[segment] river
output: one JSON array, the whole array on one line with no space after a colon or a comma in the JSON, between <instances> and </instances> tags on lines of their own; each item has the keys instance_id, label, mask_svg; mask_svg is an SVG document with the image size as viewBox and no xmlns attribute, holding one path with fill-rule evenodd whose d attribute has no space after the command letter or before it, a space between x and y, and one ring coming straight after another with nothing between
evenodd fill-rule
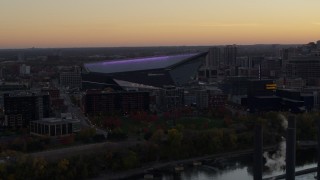
<instances>
[{"instance_id":1,"label":"river","mask_svg":"<svg viewBox=\"0 0 320 180\"><path fill-rule=\"evenodd\" d=\"M191 164L187 164L183 165L184 170L180 172L173 171L174 167L168 167L158 170L153 171L154 179L165 180L224 180L248 180L253 179L253 169L252 167L253 161L251 156L240 156L242 157L224 158L220 158L203 161L201 166L194 166ZM308 169L309 168L316 167L316 151L311 149L307 150L301 150L297 152L296 170ZM266 167L264 167L263 178L271 177L285 173L285 169L275 171L271 171ZM314 179L315 173L304 175L295 177L298 180L307 180ZM145 174L129 178L138 180L143 179L144 175Z\"/></svg>"}]
</instances>

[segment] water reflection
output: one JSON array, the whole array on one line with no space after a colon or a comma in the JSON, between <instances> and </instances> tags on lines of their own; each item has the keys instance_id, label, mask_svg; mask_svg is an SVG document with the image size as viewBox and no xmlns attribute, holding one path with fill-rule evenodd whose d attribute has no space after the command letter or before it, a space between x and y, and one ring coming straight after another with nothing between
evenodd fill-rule
<instances>
[{"instance_id":1,"label":"water reflection","mask_svg":"<svg viewBox=\"0 0 320 180\"><path fill-rule=\"evenodd\" d=\"M155 176L155 179L168 180L213 180L211 179L220 180L233 180L235 179L240 180L244 180L253 179L253 171L252 164L253 160L251 156L245 156L243 157L223 158L208 160L201 163L204 163L200 166L195 167L191 164L187 165L184 165L184 171L180 172L175 172L173 167L167 167L153 172ZM299 170L311 168L316 166L315 159L316 161L316 150L301 150L297 152L297 156L296 169ZM280 171L272 172L265 168L263 175L265 177L272 177L276 175L284 174L284 170ZM300 180L314 178L315 173L307 175L297 176L296 179ZM129 178L132 179L143 179L143 175L135 178Z\"/></svg>"},{"instance_id":2,"label":"water reflection","mask_svg":"<svg viewBox=\"0 0 320 180\"><path fill-rule=\"evenodd\" d=\"M252 177L251 158L249 157L236 157L238 158L222 159L218 159L210 161L204 162L203 166L196 167L192 167L191 165L186 167L185 171L181 172L182 173L164 174L162 180L197 180L199 179L204 180L210 179L225 180L235 179L242 180L246 180L250 177Z\"/></svg>"}]
</instances>

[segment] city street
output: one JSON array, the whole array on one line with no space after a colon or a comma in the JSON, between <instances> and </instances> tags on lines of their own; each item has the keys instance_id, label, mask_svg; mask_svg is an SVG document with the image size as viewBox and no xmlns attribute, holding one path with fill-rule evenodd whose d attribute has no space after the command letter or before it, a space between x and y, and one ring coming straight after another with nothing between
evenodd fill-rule
<instances>
[{"instance_id":1,"label":"city street","mask_svg":"<svg viewBox=\"0 0 320 180\"><path fill-rule=\"evenodd\" d=\"M94 128L96 129L96 133L98 134L102 134L107 138L108 133L105 131L92 125L88 118L87 118L81 110L80 107L76 106L72 103L70 98L68 94L63 90L61 90L61 97L63 97L65 105L68 107L68 112L72 114L73 116L73 118L81 120L80 121L81 127L86 128L90 128L88 127Z\"/></svg>"}]
</instances>

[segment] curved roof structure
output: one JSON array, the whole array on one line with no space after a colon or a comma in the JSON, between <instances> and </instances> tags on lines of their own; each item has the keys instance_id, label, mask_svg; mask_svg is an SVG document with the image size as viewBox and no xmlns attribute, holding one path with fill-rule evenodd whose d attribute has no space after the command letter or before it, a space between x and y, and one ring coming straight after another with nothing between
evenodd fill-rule
<instances>
[{"instance_id":1,"label":"curved roof structure","mask_svg":"<svg viewBox=\"0 0 320 180\"><path fill-rule=\"evenodd\" d=\"M185 54L183 55L163 56L159 57L141 58L136 59L120 60L114 60L101 62L91 63L84 64L84 68L89 72L102 73L116 73L123 72L138 71L145 70L158 69L167 68L183 62L195 56L200 55L198 54Z\"/></svg>"}]
</instances>

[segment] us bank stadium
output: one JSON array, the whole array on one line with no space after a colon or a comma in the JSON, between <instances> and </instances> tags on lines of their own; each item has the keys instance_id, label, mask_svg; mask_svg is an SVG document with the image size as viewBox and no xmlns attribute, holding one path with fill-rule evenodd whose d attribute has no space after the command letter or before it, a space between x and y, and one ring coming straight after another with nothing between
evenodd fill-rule
<instances>
[{"instance_id":1,"label":"us bank stadium","mask_svg":"<svg viewBox=\"0 0 320 180\"><path fill-rule=\"evenodd\" d=\"M145 58L128 59L124 60L114 60L91 63L84 64L82 75L82 89L100 89L109 87L116 90L122 89L123 84L134 84L157 88L161 88L165 86L182 86L194 81L195 81L199 67L203 64L207 53L177 55Z\"/></svg>"}]
</instances>

